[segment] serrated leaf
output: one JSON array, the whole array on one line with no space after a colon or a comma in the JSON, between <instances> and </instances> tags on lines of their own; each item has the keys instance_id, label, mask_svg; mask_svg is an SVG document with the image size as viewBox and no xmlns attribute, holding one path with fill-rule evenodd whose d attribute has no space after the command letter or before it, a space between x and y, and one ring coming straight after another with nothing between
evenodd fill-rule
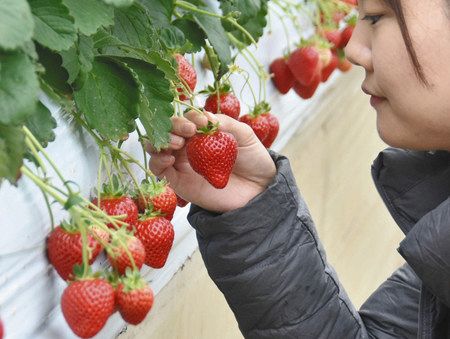
<instances>
[{"instance_id":1,"label":"serrated leaf","mask_svg":"<svg viewBox=\"0 0 450 339\"><path fill-rule=\"evenodd\" d=\"M198 25L193 18L183 17L172 22L172 26L173 25L178 28L183 32L185 37L187 40L186 44L180 48L179 52L183 54L184 53L190 53L199 52L205 44L206 35L202 29Z\"/></svg>"},{"instance_id":2,"label":"serrated leaf","mask_svg":"<svg viewBox=\"0 0 450 339\"><path fill-rule=\"evenodd\" d=\"M35 24L34 39L44 46L57 51L67 50L72 46L76 38L76 30L74 24L74 19L70 16L68 8L62 4L62 0L29 0L34 19Z\"/></svg>"},{"instance_id":3,"label":"serrated leaf","mask_svg":"<svg viewBox=\"0 0 450 339\"><path fill-rule=\"evenodd\" d=\"M0 3L0 46L4 49L14 49L22 45L31 40L33 33L34 23L30 8L26 0L2 0Z\"/></svg>"},{"instance_id":4,"label":"serrated leaf","mask_svg":"<svg viewBox=\"0 0 450 339\"><path fill-rule=\"evenodd\" d=\"M73 47L72 47L67 51L60 52L63 60L62 66L67 70L69 75L68 79L68 83L72 84L81 72L84 73L89 72L92 68L92 63L94 59L94 43L91 37L80 35L78 40Z\"/></svg>"},{"instance_id":5,"label":"serrated leaf","mask_svg":"<svg viewBox=\"0 0 450 339\"><path fill-rule=\"evenodd\" d=\"M164 73L158 70L155 66L136 60L126 60L125 63L132 70L135 77L141 86L141 91L140 114L139 118L145 129L148 137L151 143L155 148L159 149L164 146L169 142L169 135L172 125L170 119L174 112L172 104L173 99L173 95L170 89L170 83L164 78Z\"/></svg>"},{"instance_id":6,"label":"serrated leaf","mask_svg":"<svg viewBox=\"0 0 450 339\"><path fill-rule=\"evenodd\" d=\"M145 7L138 3L136 3L127 8L115 9L115 16L114 25L112 29L112 35L116 37L121 41L131 46L141 48L152 49L157 38L157 33L150 20L148 11Z\"/></svg>"},{"instance_id":7,"label":"serrated leaf","mask_svg":"<svg viewBox=\"0 0 450 339\"><path fill-rule=\"evenodd\" d=\"M25 124L32 133L43 146L43 147L47 147L48 143L54 141L55 137L53 130L57 125L56 120L52 116L49 110L39 101L35 113L30 116L27 120Z\"/></svg>"},{"instance_id":8,"label":"serrated leaf","mask_svg":"<svg viewBox=\"0 0 450 339\"><path fill-rule=\"evenodd\" d=\"M89 35L93 34L101 27L106 27L112 25L114 21L114 8L99 0L63 0L64 3L68 8L71 15L75 20L75 26L82 34Z\"/></svg>"},{"instance_id":9,"label":"serrated leaf","mask_svg":"<svg viewBox=\"0 0 450 339\"><path fill-rule=\"evenodd\" d=\"M185 45L186 41L184 34L180 29L174 26L168 26L160 30L160 36L161 40L166 47L173 50L178 49Z\"/></svg>"},{"instance_id":10,"label":"serrated leaf","mask_svg":"<svg viewBox=\"0 0 450 339\"><path fill-rule=\"evenodd\" d=\"M33 64L26 54L19 51L9 53L0 53L0 123L7 124L18 124L22 122L34 111L37 101L37 96L39 89L39 84L35 69Z\"/></svg>"},{"instance_id":11,"label":"serrated leaf","mask_svg":"<svg viewBox=\"0 0 450 339\"><path fill-rule=\"evenodd\" d=\"M238 19L238 23L242 25L258 15L261 8L261 0L219 0L220 4L220 8L221 8L224 15L226 15L232 12L239 12L240 14Z\"/></svg>"},{"instance_id":12,"label":"serrated leaf","mask_svg":"<svg viewBox=\"0 0 450 339\"><path fill-rule=\"evenodd\" d=\"M68 94L72 92L72 90L68 83L69 74L62 66L63 61L61 55L46 48L36 43L36 50L39 56L39 61L45 69L45 73L40 76L48 84L57 92L61 94Z\"/></svg>"},{"instance_id":13,"label":"serrated leaf","mask_svg":"<svg viewBox=\"0 0 450 339\"><path fill-rule=\"evenodd\" d=\"M175 3L173 0L139 0L148 10L151 22L156 26L161 27L167 27L170 23L173 14Z\"/></svg>"},{"instance_id":14,"label":"serrated leaf","mask_svg":"<svg viewBox=\"0 0 450 339\"><path fill-rule=\"evenodd\" d=\"M137 107L139 99L139 89L130 72L111 61L103 58L94 60L93 67L86 79L82 88L74 94L76 104L80 111L84 114L89 125L94 128L103 136L108 139L114 140L118 140L128 133L133 131L135 124L134 120L138 117Z\"/></svg>"},{"instance_id":15,"label":"serrated leaf","mask_svg":"<svg viewBox=\"0 0 450 339\"><path fill-rule=\"evenodd\" d=\"M268 2L267 0L261 0L261 6L259 10L255 16L249 19L245 22L240 22L240 18L238 21L245 30L247 30L256 42L263 35L264 29L267 24ZM236 29L232 30L229 30L238 40L246 45L250 45L252 43L248 37L240 31Z\"/></svg>"},{"instance_id":16,"label":"serrated leaf","mask_svg":"<svg viewBox=\"0 0 450 339\"><path fill-rule=\"evenodd\" d=\"M22 165L25 152L25 145L24 136L20 127L17 127L0 124L0 179L6 179L13 183L17 180L21 165Z\"/></svg>"},{"instance_id":17,"label":"serrated leaf","mask_svg":"<svg viewBox=\"0 0 450 339\"><path fill-rule=\"evenodd\" d=\"M198 25L202 28L215 51L220 61L220 70L218 76L219 78L223 75L228 71L228 65L232 63L230 47L228 38L219 18L209 16L204 14L198 13L193 13L194 18ZM210 8L207 7L202 9L212 12L214 11Z\"/></svg>"},{"instance_id":18,"label":"serrated leaf","mask_svg":"<svg viewBox=\"0 0 450 339\"><path fill-rule=\"evenodd\" d=\"M102 1L108 4L112 5L116 7L125 7L129 6L133 4L134 0L104 0Z\"/></svg>"}]
</instances>

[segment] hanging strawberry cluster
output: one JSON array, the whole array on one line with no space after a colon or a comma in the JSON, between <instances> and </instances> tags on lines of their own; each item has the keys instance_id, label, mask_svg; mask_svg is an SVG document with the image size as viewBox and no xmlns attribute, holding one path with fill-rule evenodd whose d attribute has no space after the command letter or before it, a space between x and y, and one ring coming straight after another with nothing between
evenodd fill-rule
<instances>
[{"instance_id":1,"label":"hanging strawberry cluster","mask_svg":"<svg viewBox=\"0 0 450 339\"><path fill-rule=\"evenodd\" d=\"M269 68L272 75L273 84L281 94L287 94L292 88L302 99L308 99L312 97L320 84L327 81L336 68L343 72L350 71L351 63L346 59L344 49L351 37L357 18L353 11L356 1L350 0L342 0L326 1L319 1L314 13L306 12L314 17L315 33L307 39L301 39L300 43L296 45L292 52L289 47L285 55L272 61ZM299 7L287 2L276 1L275 3L285 13L299 12ZM300 7L300 11L308 11L304 7Z\"/></svg>"}]
</instances>

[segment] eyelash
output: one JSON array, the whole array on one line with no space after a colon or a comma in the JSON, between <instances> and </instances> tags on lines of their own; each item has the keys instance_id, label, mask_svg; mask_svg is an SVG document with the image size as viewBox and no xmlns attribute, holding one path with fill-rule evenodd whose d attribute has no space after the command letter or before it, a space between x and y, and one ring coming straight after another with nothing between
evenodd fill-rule
<instances>
[{"instance_id":1,"label":"eyelash","mask_svg":"<svg viewBox=\"0 0 450 339\"><path fill-rule=\"evenodd\" d=\"M382 15L367 15L361 20L366 20L371 22L371 25L374 25L381 19Z\"/></svg>"}]
</instances>

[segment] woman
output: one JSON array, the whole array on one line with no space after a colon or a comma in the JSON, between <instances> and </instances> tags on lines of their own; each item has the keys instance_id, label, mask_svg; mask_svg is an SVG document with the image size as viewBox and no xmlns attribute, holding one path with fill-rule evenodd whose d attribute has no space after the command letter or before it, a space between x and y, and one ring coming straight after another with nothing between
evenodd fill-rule
<instances>
[{"instance_id":1,"label":"woman","mask_svg":"<svg viewBox=\"0 0 450 339\"><path fill-rule=\"evenodd\" d=\"M348 58L365 69L366 77L362 85L377 113L377 127L380 137L393 148L383 151L371 166L374 181L386 205L405 235L398 249L407 262L375 291L357 312L352 305L333 270L328 263L307 208L297 189L286 157L265 150L247 125L239 123L223 115L209 116L209 120L219 120L223 130L233 133L239 144L239 155L228 186L222 190L215 190L190 168L184 151L185 139L193 135L197 126L206 125L206 118L190 111L185 118L174 118L170 148L152 155L150 166L157 175L168 179L175 190L185 199L193 202L188 219L197 232L200 249L210 276L224 294L237 319L242 333L249 338L450 338L450 152L450 80L448 64L450 53L450 0L359 0L360 18L346 50Z\"/></svg>"}]
</instances>

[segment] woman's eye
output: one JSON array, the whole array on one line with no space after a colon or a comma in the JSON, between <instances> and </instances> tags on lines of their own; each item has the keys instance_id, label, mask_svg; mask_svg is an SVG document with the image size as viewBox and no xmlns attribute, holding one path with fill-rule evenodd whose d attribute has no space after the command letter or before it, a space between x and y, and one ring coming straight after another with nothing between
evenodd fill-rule
<instances>
[{"instance_id":1,"label":"woman's eye","mask_svg":"<svg viewBox=\"0 0 450 339\"><path fill-rule=\"evenodd\" d=\"M370 22L373 26L375 24L381 19L382 15L367 15L365 16L364 16L362 20L366 20Z\"/></svg>"}]
</instances>

